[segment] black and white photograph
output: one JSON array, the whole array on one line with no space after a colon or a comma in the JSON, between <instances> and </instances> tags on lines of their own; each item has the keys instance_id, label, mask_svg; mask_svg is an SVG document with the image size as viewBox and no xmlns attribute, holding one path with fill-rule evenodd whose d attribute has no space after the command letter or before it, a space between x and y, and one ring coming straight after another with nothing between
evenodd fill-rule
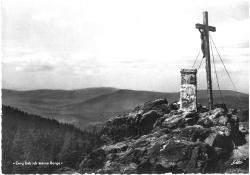
<instances>
[{"instance_id":1,"label":"black and white photograph","mask_svg":"<svg viewBox=\"0 0 250 175\"><path fill-rule=\"evenodd\" d=\"M249 174L249 33L250 25L248 0L1 0L1 159L1 174L183 174Z\"/></svg>"}]
</instances>

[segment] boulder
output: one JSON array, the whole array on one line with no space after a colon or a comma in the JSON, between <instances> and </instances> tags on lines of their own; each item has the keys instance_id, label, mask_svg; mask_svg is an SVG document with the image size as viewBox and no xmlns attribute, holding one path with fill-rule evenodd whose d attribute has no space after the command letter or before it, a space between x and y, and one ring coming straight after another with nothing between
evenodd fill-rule
<instances>
[{"instance_id":1,"label":"boulder","mask_svg":"<svg viewBox=\"0 0 250 175\"><path fill-rule=\"evenodd\" d=\"M169 107L170 111L174 110L178 110L180 107L180 105L176 102L174 103L169 104Z\"/></svg>"},{"instance_id":2,"label":"boulder","mask_svg":"<svg viewBox=\"0 0 250 175\"><path fill-rule=\"evenodd\" d=\"M206 143L204 140L207 139L211 132L212 131L208 128L205 128L199 125L195 125L193 126L188 126L180 131L179 136L181 138L185 140L192 141L192 142L203 141Z\"/></svg>"},{"instance_id":3,"label":"boulder","mask_svg":"<svg viewBox=\"0 0 250 175\"><path fill-rule=\"evenodd\" d=\"M239 129L239 122L237 110L228 110L222 106L217 106L217 108L210 110L200 107L198 111L185 112L178 110L178 106L171 104L165 99L159 99L147 102L143 105L137 107L132 112L112 118L104 124L102 132L104 140L104 145L86 156L80 165L82 173L90 172L95 173L132 173L136 174L147 173L147 174L154 173L222 173L226 171L231 171L233 167L228 163L230 159L234 160L236 154L241 155L244 166L246 161L242 156L247 148L239 146L247 142L245 138L248 133L248 124L241 124ZM238 147L238 152L234 150ZM232 157L233 152L234 158Z\"/></svg>"},{"instance_id":4,"label":"boulder","mask_svg":"<svg viewBox=\"0 0 250 175\"><path fill-rule=\"evenodd\" d=\"M155 110L152 110L148 111L149 112L143 114L139 121L139 123L141 134L146 134L150 132L152 130L155 123L157 119L161 117L160 113L159 115Z\"/></svg>"},{"instance_id":5,"label":"boulder","mask_svg":"<svg viewBox=\"0 0 250 175\"><path fill-rule=\"evenodd\" d=\"M146 102L145 104L144 102L144 105L136 107L133 112L137 112L138 113L143 114L151 110L156 110L158 112L163 114L168 113L170 112L167 99L157 99L155 100Z\"/></svg>"},{"instance_id":6,"label":"boulder","mask_svg":"<svg viewBox=\"0 0 250 175\"><path fill-rule=\"evenodd\" d=\"M168 117L165 117L167 118L163 121L162 126L168 128L172 128L170 129L176 128L182 124L183 122L181 121L184 121L184 117L180 114L181 115L168 115Z\"/></svg>"},{"instance_id":7,"label":"boulder","mask_svg":"<svg viewBox=\"0 0 250 175\"><path fill-rule=\"evenodd\" d=\"M106 155L104 150L102 149L97 149L92 152L86 157L85 158L80 164L79 167L81 171L84 171L84 168L87 172L88 171L92 169L98 169L104 166L104 163L106 159Z\"/></svg>"}]
</instances>

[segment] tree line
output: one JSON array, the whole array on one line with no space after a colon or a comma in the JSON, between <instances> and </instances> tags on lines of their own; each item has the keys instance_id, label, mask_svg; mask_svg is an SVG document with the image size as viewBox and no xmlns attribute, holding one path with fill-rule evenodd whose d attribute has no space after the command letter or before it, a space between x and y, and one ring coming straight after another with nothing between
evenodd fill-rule
<instances>
[{"instance_id":1,"label":"tree line","mask_svg":"<svg viewBox=\"0 0 250 175\"><path fill-rule=\"evenodd\" d=\"M7 174L14 173L53 173L54 170L63 167L78 168L79 163L83 160L84 156L94 149L100 146L102 143L99 132L95 130L90 131L83 131L70 124L60 123L53 119L43 118L39 116L29 114L12 107L3 105L2 108L2 172ZM29 166L15 165L15 161L20 162L62 162L62 165L35 165Z\"/></svg>"}]
</instances>

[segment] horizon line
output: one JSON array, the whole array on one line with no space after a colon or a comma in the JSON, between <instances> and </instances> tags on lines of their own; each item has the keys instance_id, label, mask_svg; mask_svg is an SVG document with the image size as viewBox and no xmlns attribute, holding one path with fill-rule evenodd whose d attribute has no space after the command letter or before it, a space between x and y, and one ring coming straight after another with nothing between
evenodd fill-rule
<instances>
[{"instance_id":1,"label":"horizon line","mask_svg":"<svg viewBox=\"0 0 250 175\"><path fill-rule=\"evenodd\" d=\"M3 87L0 89L4 90L8 90L21 92L34 91L50 90L53 91L75 91L79 90L94 89L107 88L119 90L124 90L139 91L150 92L167 93L179 93L179 91L162 91L146 90L129 89L125 88L119 88L107 86L108 87L104 86L99 86L101 87L90 87L84 88L68 89L43 89L45 88L39 89L32 89L22 90L7 88L3 88ZM249 95L249 93L238 91L231 90L225 89L221 90L222 91L230 91L234 92L241 93ZM207 89L197 89L197 91L207 91ZM217 89L213 89L213 91L220 91Z\"/></svg>"}]
</instances>

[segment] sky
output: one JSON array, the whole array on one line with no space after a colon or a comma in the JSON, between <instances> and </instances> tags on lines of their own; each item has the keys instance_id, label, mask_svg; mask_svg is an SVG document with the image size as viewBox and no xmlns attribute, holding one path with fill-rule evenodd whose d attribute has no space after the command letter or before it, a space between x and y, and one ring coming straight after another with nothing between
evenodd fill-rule
<instances>
[{"instance_id":1,"label":"sky","mask_svg":"<svg viewBox=\"0 0 250 175\"><path fill-rule=\"evenodd\" d=\"M249 87L249 5L247 0L125 0L21 0L2 0L2 88L21 90L42 89L78 89L92 87L113 87L125 89L145 90L167 92L177 92L180 88L180 68L191 68L200 48L201 41L199 32L195 27L195 23L202 23L202 12L206 10L209 14L209 25L216 26L216 32L210 33L227 68L236 86L238 91L248 93ZM221 89L234 90L214 48L213 51ZM198 72L198 89L206 89L205 63L203 62ZM214 71L212 66L213 88L217 90ZM198 67L202 56L199 55L196 67Z\"/></svg>"}]
</instances>

